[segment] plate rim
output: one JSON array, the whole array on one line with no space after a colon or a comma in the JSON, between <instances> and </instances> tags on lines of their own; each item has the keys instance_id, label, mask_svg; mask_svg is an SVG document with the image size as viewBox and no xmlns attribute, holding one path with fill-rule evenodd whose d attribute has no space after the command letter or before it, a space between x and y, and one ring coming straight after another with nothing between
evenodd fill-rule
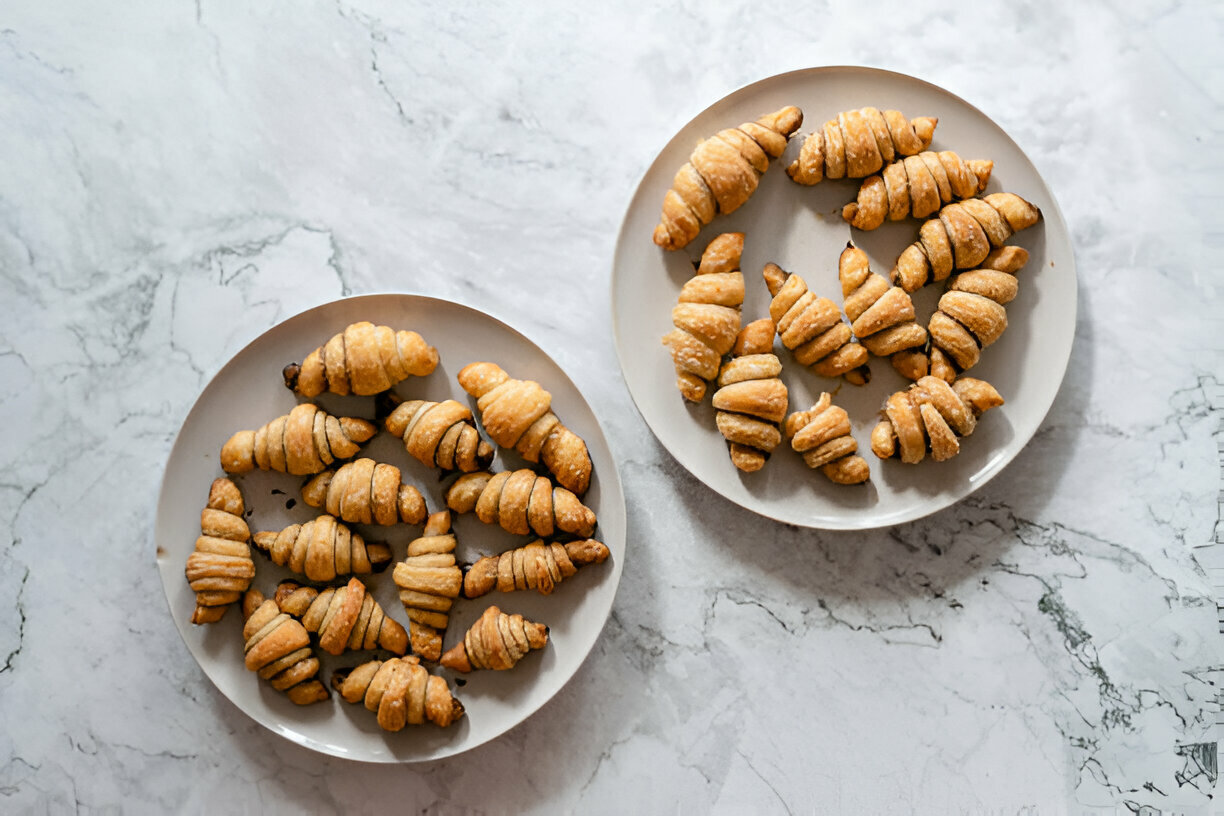
<instances>
[{"instance_id":1,"label":"plate rim","mask_svg":"<svg viewBox=\"0 0 1224 816\"><path fill-rule=\"evenodd\" d=\"M686 120L656 153L641 172L624 209L612 254L608 288L614 345L623 380L634 407L663 449L695 479L707 488L734 504L772 521L811 529L835 531L865 531L888 528L915 521L952 507L979 490L1005 469L1031 441L1048 415L1062 388L1075 342L1078 323L1078 276L1073 242L1060 206L1048 183L1028 154L1001 126L979 108L956 93L930 81L895 70L866 65L832 64L790 69L742 84L704 106ZM711 484L671 448L643 409L638 395L632 388L622 344L617 299L617 273L635 200L641 195L647 178L661 159L695 122L714 107L751 92L763 85L841 71L849 71L920 84L931 90L951 97L990 124L1002 138L1007 140L1034 170L1034 178L1048 199L1053 217L1042 207L1042 220L1055 222L1059 234L1065 236L1070 275L1075 279L1067 306L1075 318L1070 322L1069 338L1056 363L1047 368L1052 372L1057 370L1057 386L1052 389L1048 402L1041 409L1028 438L1007 456L988 465L971 480L968 487L943 504L928 502L911 510L880 520L870 517L847 518L824 522L806 522L780 518Z\"/></svg>"},{"instance_id":2,"label":"plate rim","mask_svg":"<svg viewBox=\"0 0 1224 816\"><path fill-rule=\"evenodd\" d=\"M602 637L613 609L622 578L627 542L628 513L616 453L605 432L598 413L566 369L534 339L500 316L462 301L415 292L399 291L375 291L349 294L302 308L262 330L235 352L208 378L179 424L163 466L148 536L168 615L183 644L199 669L221 696L255 723L284 740L323 755L353 762L381 765L431 763L456 757L501 738L520 726L556 697L577 675ZM494 322L501 329L512 333L535 349L559 371L565 382L581 399L594 420L596 438L608 452L611 466L600 471L601 486L606 482L618 499L615 504L621 523L619 546L620 557L611 559L612 583L608 606L596 632L569 674L552 693L516 713L517 720L506 728L456 750L432 756L355 755L338 752L331 745L292 729L275 717L268 723L225 691L197 655L175 615L167 568L158 552L158 534L162 523L163 505L170 473L170 465L183 442L183 431L201 406L205 395L216 380L267 335L292 320L345 303L386 298L402 298L443 304L468 310ZM600 518L605 514L604 503L607 499L601 490ZM611 470L606 480L604 470Z\"/></svg>"}]
</instances>

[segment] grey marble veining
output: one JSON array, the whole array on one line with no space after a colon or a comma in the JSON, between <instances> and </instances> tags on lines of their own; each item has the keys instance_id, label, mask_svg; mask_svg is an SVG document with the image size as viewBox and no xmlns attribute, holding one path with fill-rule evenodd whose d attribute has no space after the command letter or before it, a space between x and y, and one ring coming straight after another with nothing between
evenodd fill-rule
<instances>
[{"instance_id":1,"label":"grey marble veining","mask_svg":"<svg viewBox=\"0 0 1224 816\"><path fill-rule=\"evenodd\" d=\"M194 3L23 3L0 9L0 420L0 722L0 811L154 811L679 812L1045 813L1212 812L1220 637L1213 588L1194 552L1216 535L1221 409L1219 218L1224 64L1216 54L1224 13L1209 2L975 4L931 10L900 2L775 8L746 4L479 5L441 10L394 3ZM373 767L322 757L277 738L239 712L203 677L168 617L148 535L163 466L180 422L209 378L254 336L297 311L350 293L413 290L509 316L558 360L590 399L620 459L630 517L626 567L613 613L595 650L569 685L530 721L471 753L425 766ZM720 499L683 470L653 439L622 387L606 303L611 252L624 209L643 169L683 122L737 86L781 71L818 64L867 64L910 73L957 92L1000 124L1028 153L1055 193L1073 233L1081 289L1076 343L1063 388L1039 433L1007 470L967 501L916 523L860 535L779 527Z\"/></svg>"}]
</instances>

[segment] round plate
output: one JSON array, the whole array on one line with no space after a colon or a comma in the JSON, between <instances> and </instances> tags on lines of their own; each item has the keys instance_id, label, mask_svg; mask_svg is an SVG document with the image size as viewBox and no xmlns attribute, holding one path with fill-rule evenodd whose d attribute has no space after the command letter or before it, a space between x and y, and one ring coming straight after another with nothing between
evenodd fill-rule
<instances>
[{"instance_id":1,"label":"round plate","mask_svg":"<svg viewBox=\"0 0 1224 816\"><path fill-rule=\"evenodd\" d=\"M721 495L760 514L795 525L831 529L867 529L909 521L953 504L996 475L1031 438L1056 396L1072 347L1076 314L1075 264L1066 225L1050 191L1022 150L980 110L941 88L905 75L861 67L823 67L777 75L738 90L701 112L665 146L643 177L625 215L615 253L612 280L613 321L617 351L629 390L643 417L664 446L691 473ZM837 258L850 240L869 254L872 269L887 277L902 249L917 239L919 221L889 222L873 232L854 231L840 217L841 207L856 197L860 180L826 180L812 187L797 186L784 173L808 133L842 111L865 106L897 109L909 116L938 116L932 150L955 150L963 157L993 159L994 173L986 192L1013 191L1041 208L1044 219L1011 240L1032 254L1019 276L1020 294L1008 307L1009 328L969 373L994 385L1008 402L985 415L956 458L938 464L928 459L916 466L880 461L870 452L869 436L886 396L909 385L885 360L872 360L873 381L861 388L812 374L776 343L792 411L809 408L823 390L849 412L858 445L871 467L871 480L864 486L838 486L809 468L783 444L760 472L743 475L732 466L708 398L700 405L688 405L678 393L671 356L659 339L672 328L670 313L702 250L718 233L738 231L746 233L742 263L747 288L743 322L768 316L769 295L760 273L767 261L802 275L812 290L841 304ZM687 248L669 253L654 245L651 237L673 177L699 140L787 105L799 105L806 118L782 158L772 164L753 197L731 216L716 216ZM925 324L943 286L928 286L913 296L919 321Z\"/></svg>"},{"instance_id":2,"label":"round plate","mask_svg":"<svg viewBox=\"0 0 1224 816\"><path fill-rule=\"evenodd\" d=\"M609 615L623 566L626 509L615 463L595 415L567 375L536 345L506 324L472 308L433 298L402 294L350 297L306 311L270 329L235 356L208 384L188 415L173 446L162 482L155 528L158 565L174 620L187 646L218 689L252 718L280 735L320 752L364 761L403 762L440 758L466 751L500 735L535 712L569 680L589 653ZM494 593L473 601L457 600L443 644L451 647L490 604L550 625L549 643L509 671L482 671L465 676L438 669L466 710L465 716L447 729L413 725L397 733L383 732L363 705L348 705L333 691L329 701L300 708L244 668L240 608L230 609L220 623L197 627L190 622L195 599L184 577L184 565L200 532L200 515L213 479L223 475L217 458L222 444L238 429L253 429L290 410L298 400L281 382L281 370L359 319L417 331L439 351L440 365L430 376L403 381L393 389L403 397L471 402L454 377L467 362L495 361L515 377L536 380L552 393L552 408L588 445L594 469L591 487L582 500L598 514L596 536L611 549L610 560L584 568L546 597L534 592ZM245 497L251 531L274 530L315 517L316 511L299 500L304 477L258 472L235 478ZM452 480L410 458L402 443L383 430L363 448L363 455L401 467L405 480L421 488L431 512L443 508L442 493ZM467 515L454 517L458 559L464 563L526 543L531 538L513 536ZM403 559L406 543L422 533L421 525L353 526L368 539L390 542L394 559ZM373 595L394 618L406 622L389 570L365 578ZM330 412L373 418L374 397L322 395L317 401ZM275 565L254 547L255 586L270 596L280 579L304 580ZM358 665L371 657L371 653L349 653L337 658L318 652L323 664L321 679L329 685L333 668ZM525 464L512 452L499 450L492 470L515 468Z\"/></svg>"}]
</instances>

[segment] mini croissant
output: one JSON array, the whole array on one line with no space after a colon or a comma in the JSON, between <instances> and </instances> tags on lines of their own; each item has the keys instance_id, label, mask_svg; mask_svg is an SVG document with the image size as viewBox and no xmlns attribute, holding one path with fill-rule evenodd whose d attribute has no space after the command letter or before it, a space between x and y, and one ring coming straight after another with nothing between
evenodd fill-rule
<instances>
[{"instance_id":1,"label":"mini croissant","mask_svg":"<svg viewBox=\"0 0 1224 816\"><path fill-rule=\"evenodd\" d=\"M363 702L367 709L377 713L377 722L384 730L396 732L408 725L417 725L429 722L441 727L447 727L464 715L464 708L452 695L445 681L440 677L431 674L421 665L416 657L411 656L383 661L373 660L356 667L350 671L338 671L333 674L332 683L343 699L350 703Z\"/></svg>"},{"instance_id":2,"label":"mini croissant","mask_svg":"<svg viewBox=\"0 0 1224 816\"><path fill-rule=\"evenodd\" d=\"M689 159L676 174L664 199L660 221L653 233L653 243L669 251L685 247L717 213L729 214L745 203L757 188L761 175L768 169L770 159L780 157L785 150L789 137L801 126L803 115L798 107L788 106L752 122L724 130L698 144Z\"/></svg>"},{"instance_id":3,"label":"mini croissant","mask_svg":"<svg viewBox=\"0 0 1224 816\"><path fill-rule=\"evenodd\" d=\"M908 121L900 111L864 107L858 110L842 112L834 119L825 122L821 130L811 133L803 143L798 157L787 169L788 175L799 184L814 185L823 179L862 178L877 172L897 158L918 154L929 146L938 120L931 117L919 117Z\"/></svg>"},{"instance_id":4,"label":"mini croissant","mask_svg":"<svg viewBox=\"0 0 1224 816\"><path fill-rule=\"evenodd\" d=\"M191 619L194 624L212 623L221 619L230 605L238 601L247 590L256 572L248 543L250 536L249 528L243 517L245 510L241 493L233 481L220 477L211 484L206 508L201 512L201 535L197 538L193 552L187 559L185 573L190 586L196 593L196 606Z\"/></svg>"},{"instance_id":5,"label":"mini croissant","mask_svg":"<svg viewBox=\"0 0 1224 816\"><path fill-rule=\"evenodd\" d=\"M967 377L958 379L951 385L937 377L927 376L920 379L907 390L896 392L886 402L883 417L872 432L871 441L873 452L883 460L898 454L905 463L920 463L929 449L935 462L947 460L959 452L959 438L972 434L978 417L989 409L1003 404L1003 399L994 388L984 381Z\"/></svg>"},{"instance_id":6,"label":"mini croissant","mask_svg":"<svg viewBox=\"0 0 1224 816\"><path fill-rule=\"evenodd\" d=\"M283 376L286 387L309 399L325 391L341 395L373 395L386 390L410 376L426 376L436 368L438 361L437 349L427 344L415 331L395 330L363 321L351 324L320 347L311 352L300 366L294 362L284 367Z\"/></svg>"},{"instance_id":7,"label":"mini croissant","mask_svg":"<svg viewBox=\"0 0 1224 816\"><path fill-rule=\"evenodd\" d=\"M955 269L964 270L976 268L985 260L991 249L1000 247L1016 232L1031 226L1040 219L1041 213L1037 207L1012 193L995 193L979 199L973 198L948 204L940 210L938 216L925 221L920 228L920 240L912 244L902 252L892 272L892 281L911 293L929 282L943 280Z\"/></svg>"},{"instance_id":8,"label":"mini croissant","mask_svg":"<svg viewBox=\"0 0 1224 816\"><path fill-rule=\"evenodd\" d=\"M353 576L344 587L330 587L320 590L285 581L278 586L275 599L281 611L300 619L307 632L318 633L320 647L329 654L340 655L347 649L358 650L384 649L401 656L407 651L408 635L401 624L387 616L381 606L368 593L363 583Z\"/></svg>"},{"instance_id":9,"label":"mini croissant","mask_svg":"<svg viewBox=\"0 0 1224 816\"><path fill-rule=\"evenodd\" d=\"M456 537L450 532L451 520L450 511L441 511L430 516L426 523L422 536L409 543L405 559L396 564L393 573L393 581L399 589L399 596L409 619L409 632L413 652L430 661L437 661L441 654L442 633L447 628L450 610L455 598L459 596L463 582L462 573L453 554L456 546Z\"/></svg>"},{"instance_id":10,"label":"mini croissant","mask_svg":"<svg viewBox=\"0 0 1224 816\"><path fill-rule=\"evenodd\" d=\"M469 569L463 579L463 593L468 599L480 597L495 589L502 592L534 589L545 595L550 594L558 583L575 574L578 568L585 565L605 562L610 553L606 545L592 539L570 541L565 544L549 543L539 540L496 556L481 558Z\"/></svg>"},{"instance_id":11,"label":"mini croissant","mask_svg":"<svg viewBox=\"0 0 1224 816\"><path fill-rule=\"evenodd\" d=\"M496 364L489 362L477 362L464 367L457 375L458 383L468 394L477 398L477 408L485 431L499 446L515 449L528 462L542 462L562 486L580 496L589 488L592 466L587 446L581 438L561 423L551 408L551 394L534 381L514 379Z\"/></svg>"},{"instance_id":12,"label":"mini croissant","mask_svg":"<svg viewBox=\"0 0 1224 816\"><path fill-rule=\"evenodd\" d=\"M739 267L743 246L744 233L725 233L713 239L703 253L695 275L684 286L672 314L674 329L661 339L671 351L677 379L676 384L684 398L692 402L699 402L704 398L708 384L717 376L722 357L731 350L741 323L740 309L745 295L744 279Z\"/></svg>"},{"instance_id":13,"label":"mini croissant","mask_svg":"<svg viewBox=\"0 0 1224 816\"><path fill-rule=\"evenodd\" d=\"M773 351L774 325L768 318L755 321L744 327L736 341L733 358L723 365L718 377L719 388L713 396L717 427L729 444L732 463L741 471L754 472L760 469L782 439L778 426L786 415L788 400L787 388L778 376L783 368Z\"/></svg>"},{"instance_id":14,"label":"mini croissant","mask_svg":"<svg viewBox=\"0 0 1224 816\"><path fill-rule=\"evenodd\" d=\"M993 162L988 160L964 160L953 151L923 152L886 165L881 173L866 178L861 185L855 202L845 205L842 212L843 219L859 230L873 230L882 225L885 219L896 221L910 217L925 218L937 212L943 204L975 196L987 187L993 168Z\"/></svg>"},{"instance_id":15,"label":"mini croissant","mask_svg":"<svg viewBox=\"0 0 1224 816\"><path fill-rule=\"evenodd\" d=\"M784 346L793 352L796 360L821 376L833 377L844 376L847 381L857 385L865 384L870 378L867 349L853 340L851 328L842 321L840 312L835 303L808 290L807 284L801 276L787 272L772 262L764 267L763 275L772 298L769 311Z\"/></svg>"},{"instance_id":16,"label":"mini croissant","mask_svg":"<svg viewBox=\"0 0 1224 816\"><path fill-rule=\"evenodd\" d=\"M274 419L255 431L246 430L235 433L224 445L220 454L222 468L228 473L241 474L257 468L296 475L308 475L318 473L336 461L353 457L359 450L359 445L373 437L377 430L375 424L359 418L332 416L313 404L304 403L296 406L287 414Z\"/></svg>"},{"instance_id":17,"label":"mini croissant","mask_svg":"<svg viewBox=\"0 0 1224 816\"><path fill-rule=\"evenodd\" d=\"M254 544L267 553L273 562L305 576L309 580L319 582L331 581L337 577L353 574L367 574L385 567L391 560L390 548L385 544L366 541L332 516L325 514L301 524L292 524L277 532L256 532L253 538Z\"/></svg>"},{"instance_id":18,"label":"mini croissant","mask_svg":"<svg viewBox=\"0 0 1224 816\"><path fill-rule=\"evenodd\" d=\"M927 331L915 321L915 310L909 293L899 287L891 285L884 277L870 270L867 254L848 243L839 260L839 277L843 293L845 313L851 322L851 330L860 343L873 355L891 358L892 364L903 375L912 380L922 375L915 373L921 365L914 357L921 357L921 352L906 351L926 347Z\"/></svg>"},{"instance_id":19,"label":"mini croissant","mask_svg":"<svg viewBox=\"0 0 1224 816\"><path fill-rule=\"evenodd\" d=\"M471 410L454 399L441 402L418 400L399 402L385 419L384 426L392 435L402 440L408 453L427 466L469 472L487 468L495 454L493 448L481 438L473 422ZM399 399L395 398L386 402L393 403Z\"/></svg>"},{"instance_id":20,"label":"mini croissant","mask_svg":"<svg viewBox=\"0 0 1224 816\"><path fill-rule=\"evenodd\" d=\"M302 487L302 497L307 506L324 508L327 513L351 523L390 525L400 522L418 524L424 520L427 512L424 499L417 487L401 483L401 472L397 467L362 457L335 470L326 470L314 477Z\"/></svg>"},{"instance_id":21,"label":"mini croissant","mask_svg":"<svg viewBox=\"0 0 1224 816\"><path fill-rule=\"evenodd\" d=\"M245 665L248 670L256 672L278 690L284 691L292 702L298 705L307 705L327 699L329 695L326 688L316 677L319 671L319 662L310 645L309 635L301 622L281 611L274 600L266 599L257 589L249 589L243 597L243 610L245 621L243 629Z\"/></svg>"},{"instance_id":22,"label":"mini croissant","mask_svg":"<svg viewBox=\"0 0 1224 816\"><path fill-rule=\"evenodd\" d=\"M442 655L441 666L465 673L478 669L506 670L514 667L529 651L541 649L548 643L548 626L523 619L521 615L504 613L496 606L490 606L465 634L462 641Z\"/></svg>"},{"instance_id":23,"label":"mini croissant","mask_svg":"<svg viewBox=\"0 0 1224 816\"><path fill-rule=\"evenodd\" d=\"M823 392L811 410L794 412L786 418L785 429L786 435L793 449L802 455L806 464L813 469L818 469L834 483L848 485L864 483L870 477L867 461L857 454L857 442L851 434L851 427L847 411L834 405L830 394Z\"/></svg>"},{"instance_id":24,"label":"mini croissant","mask_svg":"<svg viewBox=\"0 0 1224 816\"><path fill-rule=\"evenodd\" d=\"M554 487L550 481L527 468L511 472L505 471L494 474L482 471L460 476L446 491L445 498L448 508L459 513L475 512L480 521L490 524L497 524L510 533L524 535L530 532L542 537L550 537L558 530L586 538L592 535L596 522L596 515L570 491L562 487Z\"/></svg>"}]
</instances>

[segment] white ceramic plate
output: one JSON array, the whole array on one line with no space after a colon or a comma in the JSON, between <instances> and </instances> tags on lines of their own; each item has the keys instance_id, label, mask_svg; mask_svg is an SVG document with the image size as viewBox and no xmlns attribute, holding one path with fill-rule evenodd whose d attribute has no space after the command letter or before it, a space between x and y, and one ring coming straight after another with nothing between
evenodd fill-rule
<instances>
[{"instance_id":1,"label":"white ceramic plate","mask_svg":"<svg viewBox=\"0 0 1224 816\"><path fill-rule=\"evenodd\" d=\"M912 520L953 504L995 476L1027 443L1054 401L1073 343L1077 295L1074 259L1066 226L1050 191L1021 149L991 120L967 102L927 82L896 73L860 67L825 67L780 74L740 89L702 111L667 144L644 175L625 215L615 253L612 278L613 323L618 354L629 390L645 420L668 451L697 478L728 499L761 514L790 524L827 529L867 529ZM986 193L1007 190L1040 206L1044 220L1011 239L1032 254L1020 275L1020 294L1008 307L1009 328L970 373L995 385L1008 403L986 414L957 457L941 464L927 460L916 466L878 460L869 450L869 435L886 396L908 385L885 360L872 360L873 382L861 388L816 376L800 366L776 343L793 410L809 408L823 390L850 413L856 438L873 472L868 485L855 487L833 485L788 449L776 450L763 471L742 475L731 464L708 398L699 407L686 404L675 387L672 360L659 339L672 328L670 312L703 247L720 232L741 231L746 235L742 262L747 288L743 322L767 316L769 296L760 273L767 261L803 275L812 290L842 304L836 262L849 239L869 254L873 269L887 276L902 249L917 238L918 221L889 222L874 232L853 231L840 217L841 206L855 198L859 181L828 179L811 188L794 184L784 172L808 133L841 111L866 106L939 117L931 150L955 149L964 158L992 158L995 170ZM804 124L781 159L771 166L751 200L730 216L718 216L683 250L665 253L650 239L672 179L699 140L792 103L804 110ZM934 284L914 295L919 321L925 324L943 286Z\"/></svg>"},{"instance_id":2,"label":"white ceramic plate","mask_svg":"<svg viewBox=\"0 0 1224 816\"><path fill-rule=\"evenodd\" d=\"M364 761L401 762L439 758L463 752L501 735L541 707L571 678L592 648L611 609L623 565L626 511L615 462L594 414L570 379L539 347L507 325L474 309L442 300L404 293L351 297L311 309L271 328L234 357L211 381L192 408L173 446L162 484L155 527L158 565L173 617L190 651L219 690L251 717L278 734L320 752ZM585 501L599 517L596 536L612 550L608 562L583 568L546 597L533 592L494 593L477 600L456 602L443 646L448 649L490 604L550 625L550 643L507 672L474 672L466 677L442 670L467 713L452 727L412 726L393 734L383 732L363 705L348 705L334 692L327 702L299 708L244 668L240 609L230 609L220 623L198 627L189 622L195 599L184 577L184 565L199 534L199 519L212 479L223 475L217 458L222 445L235 430L257 427L292 408L297 400L282 384L280 370L358 319L417 331L439 350L440 363L434 374L401 382L394 390L402 396L471 401L454 380L457 371L471 361L488 360L501 364L512 376L536 380L551 392L557 415L587 442L595 470ZM317 513L300 501L301 477L259 472L235 478L244 493L251 530L274 530ZM363 450L373 458L397 465L423 492L431 512L443 508L442 491L452 480L414 460L391 435L381 431ZM513 536L467 515L454 517L461 562L524 544L530 538ZM405 543L421 534L421 525L356 526L369 539L390 541L394 559L403 559ZM395 619L406 622L389 570L366 580L374 596ZM269 596L280 580L296 577L255 550L256 586ZM373 397L319 397L329 411L373 418ZM336 667L357 665L370 657L369 653L350 653L335 659L321 652L325 684ZM498 451L494 471L523 465L513 452Z\"/></svg>"}]
</instances>

